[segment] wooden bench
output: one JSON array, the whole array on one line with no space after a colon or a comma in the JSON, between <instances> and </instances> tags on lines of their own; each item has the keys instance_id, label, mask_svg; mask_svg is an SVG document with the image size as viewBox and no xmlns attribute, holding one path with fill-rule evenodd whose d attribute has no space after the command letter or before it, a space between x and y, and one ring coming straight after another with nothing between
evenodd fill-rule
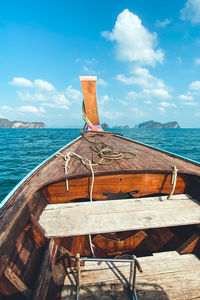
<instances>
[{"instance_id":1,"label":"wooden bench","mask_svg":"<svg viewBox=\"0 0 200 300\"><path fill-rule=\"evenodd\" d=\"M189 196L184 194L180 195L174 195L171 200L167 200L167 196L158 197L140 198L117 200L86 202L79 203L49 204L42 213L39 220L39 224L44 228L46 237L63 237L84 235L111 232L118 232L132 230L138 230L150 228L157 228L196 224L200 224L200 203Z\"/></svg>"}]
</instances>

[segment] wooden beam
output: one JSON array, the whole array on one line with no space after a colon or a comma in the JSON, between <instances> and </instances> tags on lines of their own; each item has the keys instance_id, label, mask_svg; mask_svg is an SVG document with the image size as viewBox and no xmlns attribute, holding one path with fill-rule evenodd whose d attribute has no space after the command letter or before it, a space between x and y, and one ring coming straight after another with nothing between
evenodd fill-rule
<instances>
[{"instance_id":1,"label":"wooden beam","mask_svg":"<svg viewBox=\"0 0 200 300\"><path fill-rule=\"evenodd\" d=\"M31 292L31 290L11 269L9 267L5 269L4 274L9 281L15 286L17 290L23 294L27 299L31 299L32 290Z\"/></svg>"},{"instance_id":2,"label":"wooden beam","mask_svg":"<svg viewBox=\"0 0 200 300\"><path fill-rule=\"evenodd\" d=\"M61 240L59 239L53 239L49 240L48 244L44 253L43 262L42 262L40 270L39 275L36 282L36 287L33 296L32 300L45 300L46 298L50 282L52 273L52 270L56 259L57 251L59 244Z\"/></svg>"},{"instance_id":3,"label":"wooden beam","mask_svg":"<svg viewBox=\"0 0 200 300\"><path fill-rule=\"evenodd\" d=\"M35 217L31 214L30 217L30 221L31 221L25 228L25 230L29 235L37 244L39 247L43 247L46 243L47 240L45 236L45 232L41 225L40 225Z\"/></svg>"},{"instance_id":4,"label":"wooden beam","mask_svg":"<svg viewBox=\"0 0 200 300\"><path fill-rule=\"evenodd\" d=\"M80 79L83 93L84 101L86 109L87 116L90 121L95 125L99 125L99 121L97 105L96 94L96 76L80 76Z\"/></svg>"},{"instance_id":5,"label":"wooden beam","mask_svg":"<svg viewBox=\"0 0 200 300\"><path fill-rule=\"evenodd\" d=\"M192 253L195 249L200 240L200 236L197 234L193 234L190 238L185 241L177 250L180 254L187 254Z\"/></svg>"}]
</instances>

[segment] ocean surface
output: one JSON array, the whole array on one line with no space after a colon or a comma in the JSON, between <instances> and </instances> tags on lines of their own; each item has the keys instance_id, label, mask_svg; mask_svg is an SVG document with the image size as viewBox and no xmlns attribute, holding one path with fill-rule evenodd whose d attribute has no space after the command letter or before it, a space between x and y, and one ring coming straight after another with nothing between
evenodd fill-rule
<instances>
[{"instance_id":1,"label":"ocean surface","mask_svg":"<svg viewBox=\"0 0 200 300\"><path fill-rule=\"evenodd\" d=\"M80 129L0 129L0 203L8 193L14 188L16 184L34 168L44 160L80 135ZM200 162L200 129L115 129L114 131L123 134L123 136L172 152L191 159Z\"/></svg>"}]
</instances>

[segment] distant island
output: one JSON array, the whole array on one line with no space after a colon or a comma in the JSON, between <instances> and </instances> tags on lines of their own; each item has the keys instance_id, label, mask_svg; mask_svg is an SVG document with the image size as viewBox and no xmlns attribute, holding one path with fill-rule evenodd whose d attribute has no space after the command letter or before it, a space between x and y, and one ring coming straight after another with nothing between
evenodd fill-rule
<instances>
[{"instance_id":1,"label":"distant island","mask_svg":"<svg viewBox=\"0 0 200 300\"><path fill-rule=\"evenodd\" d=\"M152 120L148 121L141 123L137 125L136 124L134 128L180 128L179 124L177 123L179 122L173 121L165 123L156 122Z\"/></svg>"},{"instance_id":2,"label":"distant island","mask_svg":"<svg viewBox=\"0 0 200 300\"><path fill-rule=\"evenodd\" d=\"M161 128L159 129L166 128L180 128L180 127L177 121L173 121L165 123L156 122L152 120L148 121L135 125L134 128ZM127 125L123 126L117 125L119 126L114 126L111 128L120 129L127 129L131 128ZM101 124L101 125L103 129L108 129L110 128L108 124L106 123Z\"/></svg>"},{"instance_id":3,"label":"distant island","mask_svg":"<svg viewBox=\"0 0 200 300\"><path fill-rule=\"evenodd\" d=\"M15 121L9 121L8 119L0 118L0 128L44 128L46 127L44 123L42 122L31 122Z\"/></svg>"}]
</instances>

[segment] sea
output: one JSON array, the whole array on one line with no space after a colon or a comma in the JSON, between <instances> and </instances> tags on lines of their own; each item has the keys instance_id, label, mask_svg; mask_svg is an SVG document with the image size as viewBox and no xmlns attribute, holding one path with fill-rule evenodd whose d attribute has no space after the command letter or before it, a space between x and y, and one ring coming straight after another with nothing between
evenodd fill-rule
<instances>
[{"instance_id":1,"label":"sea","mask_svg":"<svg viewBox=\"0 0 200 300\"><path fill-rule=\"evenodd\" d=\"M0 129L0 203L8 193L33 169L39 164L64 146L69 143L80 135L80 129L63 129ZM152 146L163 149L196 161L200 163L200 129L184 129L113 129L112 131L122 134L123 136Z\"/></svg>"}]
</instances>

